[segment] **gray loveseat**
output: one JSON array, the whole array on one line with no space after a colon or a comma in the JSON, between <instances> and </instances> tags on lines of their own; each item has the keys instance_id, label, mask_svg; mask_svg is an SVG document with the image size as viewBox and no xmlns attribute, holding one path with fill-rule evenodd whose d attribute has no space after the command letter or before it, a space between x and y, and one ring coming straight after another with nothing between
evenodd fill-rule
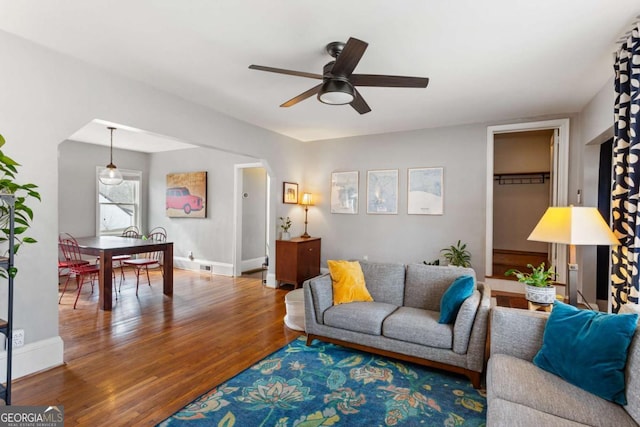
<instances>
[{"instance_id":1,"label":"gray loveseat","mask_svg":"<svg viewBox=\"0 0 640 427\"><path fill-rule=\"evenodd\" d=\"M438 324L441 298L448 287L458 276L467 275L475 276L473 269L415 264L405 265L399 264L360 262L368 289L374 301L333 305L333 294L331 277L328 273L304 282L305 324L308 345L315 339L393 357L466 375L477 389L480 385L484 362L488 317L490 306L490 292L488 288L478 283L472 295L463 302L454 324Z\"/></svg>"},{"instance_id":2,"label":"gray loveseat","mask_svg":"<svg viewBox=\"0 0 640 427\"><path fill-rule=\"evenodd\" d=\"M637 426L640 421L640 344L638 328L629 349L626 370L626 395L629 403L624 407L601 398L566 382L559 377L534 366L532 360L541 347L548 314L501 307L496 307L492 312L491 318L490 355L487 372L487 426L530 427L548 426L564 427L585 425L607 427Z\"/></svg>"}]
</instances>

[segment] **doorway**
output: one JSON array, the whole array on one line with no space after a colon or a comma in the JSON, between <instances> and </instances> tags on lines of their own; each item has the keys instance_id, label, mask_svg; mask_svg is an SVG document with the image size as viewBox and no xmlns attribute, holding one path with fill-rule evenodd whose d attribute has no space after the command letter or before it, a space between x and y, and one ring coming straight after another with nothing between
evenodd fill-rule
<instances>
[{"instance_id":1,"label":"doorway","mask_svg":"<svg viewBox=\"0 0 640 427\"><path fill-rule=\"evenodd\" d=\"M505 285L510 291L514 289L513 282L499 279L494 272L494 224L496 217L494 210L494 183L496 178L501 179L495 164L495 156L496 138L500 146L501 135L530 132L548 132L552 137L551 150L547 151L549 170L542 178L549 186L547 195L538 195L539 199L544 198L550 206L566 206L568 197L568 158L569 136L569 119L558 119L545 121L496 126L490 126L487 130L487 183L486 222L485 273L492 286L499 289ZM549 249L532 249L528 245L523 252L535 252L546 253L551 263L556 266L566 265L566 249L564 245L549 245ZM526 234L523 238L519 236L519 241L524 241L539 219L542 213L537 217L526 221L534 221L532 226L524 224L522 228L531 227L527 232L522 230L519 234ZM558 283L566 283L566 274L565 269L559 268ZM513 169L513 173L532 172L546 172L529 169L521 170ZM525 180L533 179L533 176L521 176L513 175L509 177ZM498 218L505 213L500 212L496 214ZM513 222L512 218L501 220ZM502 179L510 178L505 174Z\"/></svg>"},{"instance_id":2,"label":"doorway","mask_svg":"<svg viewBox=\"0 0 640 427\"><path fill-rule=\"evenodd\" d=\"M505 276L505 272L514 268L521 271L526 271L529 264L537 266L544 262L548 267L550 256L548 243L530 241L526 239L552 201L551 171L555 129L545 129L532 131L500 133L494 136L493 224L493 277L512 280L516 280L515 276Z\"/></svg>"},{"instance_id":3,"label":"doorway","mask_svg":"<svg viewBox=\"0 0 640 427\"><path fill-rule=\"evenodd\" d=\"M263 269L268 262L270 235L269 231L270 215L270 190L271 181L267 166L261 162L257 163L241 164L235 165L234 193L234 240L233 263L233 276L240 276L244 272L250 272Z\"/></svg>"}]
</instances>

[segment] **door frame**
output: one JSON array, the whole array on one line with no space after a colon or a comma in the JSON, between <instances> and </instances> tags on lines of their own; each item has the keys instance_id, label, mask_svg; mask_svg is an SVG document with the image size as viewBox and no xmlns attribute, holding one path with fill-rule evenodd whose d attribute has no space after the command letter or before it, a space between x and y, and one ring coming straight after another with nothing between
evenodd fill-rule
<instances>
[{"instance_id":1,"label":"door frame","mask_svg":"<svg viewBox=\"0 0 640 427\"><path fill-rule=\"evenodd\" d=\"M491 276L493 272L493 191L494 159L494 138L495 134L557 129L559 134L557 152L557 170L552 172L557 178L557 206L566 206L568 201L569 140L569 134L570 118L559 119L491 126L487 126L487 158L486 215L485 266L485 276ZM566 250L561 250L565 245L559 245L557 261L558 265L566 265ZM566 273L564 268L559 268L558 282L566 282Z\"/></svg>"},{"instance_id":2,"label":"door frame","mask_svg":"<svg viewBox=\"0 0 640 427\"><path fill-rule=\"evenodd\" d=\"M233 276L237 277L242 274L242 205L243 196L242 194L243 184L243 169L252 168L264 168L266 172L266 198L265 214L266 230L265 241L267 242L268 248L272 247L273 236L271 232L272 228L271 225L274 215L271 211L273 207L271 199L271 194L273 194L272 183L272 173L266 161L259 161L259 162L239 164L234 165L234 198L233 235L233 248L232 252Z\"/></svg>"}]
</instances>

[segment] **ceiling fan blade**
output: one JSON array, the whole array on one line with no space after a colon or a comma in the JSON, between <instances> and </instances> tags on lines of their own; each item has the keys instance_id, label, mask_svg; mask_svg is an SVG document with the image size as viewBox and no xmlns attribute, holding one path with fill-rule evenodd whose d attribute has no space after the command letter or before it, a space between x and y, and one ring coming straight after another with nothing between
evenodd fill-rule
<instances>
[{"instance_id":1,"label":"ceiling fan blade","mask_svg":"<svg viewBox=\"0 0 640 427\"><path fill-rule=\"evenodd\" d=\"M342 51L338 56L332 68L331 73L337 76L343 76L348 77L352 73L362 57L368 45L366 42L353 38L349 38Z\"/></svg>"},{"instance_id":2,"label":"ceiling fan blade","mask_svg":"<svg viewBox=\"0 0 640 427\"><path fill-rule=\"evenodd\" d=\"M361 74L353 74L349 79L354 86L366 86L389 87L426 88L429 82L429 78L402 76L379 75Z\"/></svg>"},{"instance_id":3,"label":"ceiling fan blade","mask_svg":"<svg viewBox=\"0 0 640 427\"><path fill-rule=\"evenodd\" d=\"M363 114L367 113L371 111L371 109L366 102L359 92L354 88L354 89L356 96L352 102L350 104L358 113Z\"/></svg>"},{"instance_id":4,"label":"ceiling fan blade","mask_svg":"<svg viewBox=\"0 0 640 427\"><path fill-rule=\"evenodd\" d=\"M271 67L256 65L249 65L249 69L271 72L276 73L296 76L318 79L322 80L323 76L319 74L290 70Z\"/></svg>"},{"instance_id":5,"label":"ceiling fan blade","mask_svg":"<svg viewBox=\"0 0 640 427\"><path fill-rule=\"evenodd\" d=\"M322 85L323 84L320 84L302 93L280 105L280 107L289 107L294 105L318 93Z\"/></svg>"}]
</instances>

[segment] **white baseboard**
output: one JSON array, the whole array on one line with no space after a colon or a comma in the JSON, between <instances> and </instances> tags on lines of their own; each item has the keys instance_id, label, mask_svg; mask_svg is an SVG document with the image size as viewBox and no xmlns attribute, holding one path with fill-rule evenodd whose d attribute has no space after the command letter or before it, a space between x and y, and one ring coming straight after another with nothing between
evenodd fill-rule
<instances>
[{"instance_id":1,"label":"white baseboard","mask_svg":"<svg viewBox=\"0 0 640 427\"><path fill-rule=\"evenodd\" d=\"M264 257L258 257L260 258L255 258L241 261L241 270L242 272L261 269L265 259Z\"/></svg>"},{"instance_id":2,"label":"white baseboard","mask_svg":"<svg viewBox=\"0 0 640 427\"><path fill-rule=\"evenodd\" d=\"M196 259L192 260L188 258L180 257L174 257L174 267L187 270L226 276L233 277L233 264L223 263L208 260Z\"/></svg>"},{"instance_id":3,"label":"white baseboard","mask_svg":"<svg viewBox=\"0 0 640 427\"><path fill-rule=\"evenodd\" d=\"M271 273L271 272L266 274L266 286L272 288L277 288L277 284L278 284L275 277L275 273Z\"/></svg>"},{"instance_id":4,"label":"white baseboard","mask_svg":"<svg viewBox=\"0 0 640 427\"><path fill-rule=\"evenodd\" d=\"M21 347L13 349L12 370L12 378L15 379L30 374L46 370L64 364L64 344L61 338L58 336L28 344ZM7 354L5 350L0 353L0 378L5 378L6 374L6 364Z\"/></svg>"}]
</instances>

